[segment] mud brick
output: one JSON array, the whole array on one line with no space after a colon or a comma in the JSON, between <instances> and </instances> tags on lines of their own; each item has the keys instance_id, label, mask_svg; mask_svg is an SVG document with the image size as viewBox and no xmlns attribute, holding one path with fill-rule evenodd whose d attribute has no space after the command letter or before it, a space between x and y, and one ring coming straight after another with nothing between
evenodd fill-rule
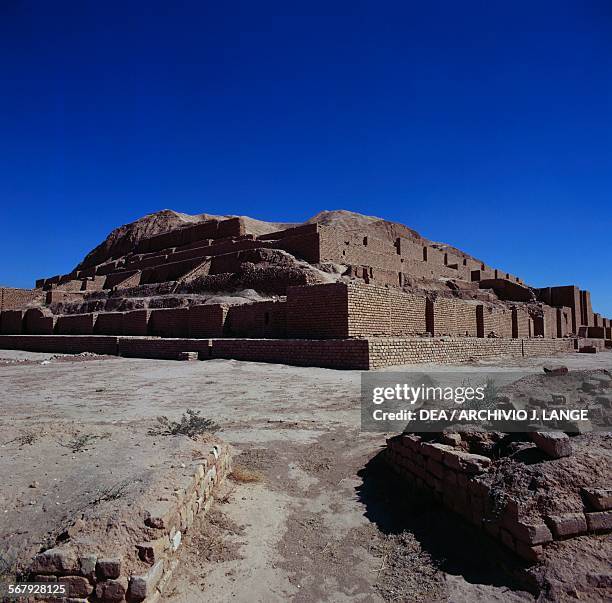
<instances>
[{"instance_id":1,"label":"mud brick","mask_svg":"<svg viewBox=\"0 0 612 603\"><path fill-rule=\"evenodd\" d=\"M445 469L443 465L439 462L438 462L431 457L427 461L426 466L427 470L432 474L439 479L443 479L445 475Z\"/></svg>"},{"instance_id":2,"label":"mud brick","mask_svg":"<svg viewBox=\"0 0 612 603\"><path fill-rule=\"evenodd\" d=\"M612 511L597 511L599 512L587 513L586 516L588 530L592 532L603 532L612 530Z\"/></svg>"},{"instance_id":3,"label":"mud brick","mask_svg":"<svg viewBox=\"0 0 612 603\"><path fill-rule=\"evenodd\" d=\"M33 579L34 582L56 582L57 580L57 576L51 575L46 575L38 574L40 575L35 575Z\"/></svg>"},{"instance_id":4,"label":"mud brick","mask_svg":"<svg viewBox=\"0 0 612 603\"><path fill-rule=\"evenodd\" d=\"M97 561L97 557L94 555L87 555L79 557L79 574L86 577L93 577L95 574L95 569Z\"/></svg>"},{"instance_id":5,"label":"mud brick","mask_svg":"<svg viewBox=\"0 0 612 603\"><path fill-rule=\"evenodd\" d=\"M103 558L97 560L96 567L96 575L101 579L115 579L119 577L121 573L121 564L122 566L121 558Z\"/></svg>"},{"instance_id":6,"label":"mud brick","mask_svg":"<svg viewBox=\"0 0 612 603\"><path fill-rule=\"evenodd\" d=\"M173 501L157 501L147 508L145 519L145 525L158 529L169 529L174 521L176 520L177 512L176 503Z\"/></svg>"},{"instance_id":7,"label":"mud brick","mask_svg":"<svg viewBox=\"0 0 612 603\"><path fill-rule=\"evenodd\" d=\"M528 545L523 542L516 540L514 549L517 554L523 559L529 562L538 562L542 559L543 555L543 548L541 545L531 546Z\"/></svg>"},{"instance_id":8,"label":"mud brick","mask_svg":"<svg viewBox=\"0 0 612 603\"><path fill-rule=\"evenodd\" d=\"M597 511L604 511L612 509L612 489L606 488L583 488L581 492L588 502L589 507Z\"/></svg>"},{"instance_id":9,"label":"mud brick","mask_svg":"<svg viewBox=\"0 0 612 603\"><path fill-rule=\"evenodd\" d=\"M163 574L163 561L159 561L153 565L145 575L132 575L129 581L127 596L128 600L137 603L144 600L154 594L156 587L160 580Z\"/></svg>"},{"instance_id":10,"label":"mud brick","mask_svg":"<svg viewBox=\"0 0 612 603\"><path fill-rule=\"evenodd\" d=\"M549 528L543 523L531 523L515 520L505 516L503 522L504 527L513 534L516 539L530 546L541 544L552 541L553 537Z\"/></svg>"},{"instance_id":11,"label":"mud brick","mask_svg":"<svg viewBox=\"0 0 612 603\"><path fill-rule=\"evenodd\" d=\"M35 556L30 566L29 572L39 574L63 574L78 573L79 565L77 556L75 552L69 549L63 548L54 548L43 552Z\"/></svg>"},{"instance_id":12,"label":"mud brick","mask_svg":"<svg viewBox=\"0 0 612 603\"><path fill-rule=\"evenodd\" d=\"M105 603L111 603L120 602L124 600L127 590L127 579L122 579L118 580L114 579L110 579L98 583L96 587L96 598Z\"/></svg>"},{"instance_id":13,"label":"mud brick","mask_svg":"<svg viewBox=\"0 0 612 603\"><path fill-rule=\"evenodd\" d=\"M568 513L568 514L549 516L546 517L546 521L555 539L561 539L580 535L587 532L587 525L585 515L582 513Z\"/></svg>"},{"instance_id":14,"label":"mud brick","mask_svg":"<svg viewBox=\"0 0 612 603\"><path fill-rule=\"evenodd\" d=\"M154 540L137 544L136 547L140 559L147 563L153 564L160 559L165 551L169 546L168 538L165 536Z\"/></svg>"},{"instance_id":15,"label":"mud brick","mask_svg":"<svg viewBox=\"0 0 612 603\"><path fill-rule=\"evenodd\" d=\"M572 455L572 449L570 439L565 433L559 432L530 432L530 437L537 447L552 458L560 458Z\"/></svg>"},{"instance_id":16,"label":"mud brick","mask_svg":"<svg viewBox=\"0 0 612 603\"><path fill-rule=\"evenodd\" d=\"M445 451L443 462L449 467L455 470L471 474L477 474L487 470L491 463L490 458L483 456L454 450L448 446L449 450Z\"/></svg>"},{"instance_id":17,"label":"mud brick","mask_svg":"<svg viewBox=\"0 0 612 603\"><path fill-rule=\"evenodd\" d=\"M62 583L67 583L68 597L84 598L88 597L93 591L93 587L89 581L84 576L62 576L57 580Z\"/></svg>"},{"instance_id":18,"label":"mud brick","mask_svg":"<svg viewBox=\"0 0 612 603\"><path fill-rule=\"evenodd\" d=\"M445 452L449 451L453 451L453 447L444 444L432 443L423 443L420 448L422 452L422 454L440 463L442 462Z\"/></svg>"},{"instance_id":19,"label":"mud brick","mask_svg":"<svg viewBox=\"0 0 612 603\"><path fill-rule=\"evenodd\" d=\"M566 404L567 400L565 395L564 394L556 393L552 393L551 396L553 404L559 405L563 405Z\"/></svg>"}]
</instances>

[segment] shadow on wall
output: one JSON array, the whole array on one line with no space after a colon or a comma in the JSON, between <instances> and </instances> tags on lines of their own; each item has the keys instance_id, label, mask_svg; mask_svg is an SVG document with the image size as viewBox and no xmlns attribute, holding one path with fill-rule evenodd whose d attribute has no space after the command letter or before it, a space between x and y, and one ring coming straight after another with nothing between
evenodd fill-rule
<instances>
[{"instance_id":1,"label":"shadow on wall","mask_svg":"<svg viewBox=\"0 0 612 603\"><path fill-rule=\"evenodd\" d=\"M356 488L357 495L365 507L365 516L387 535L399 535L407 531L414 535L423 550L441 570L449 574L461 576L470 583L503 586L516 590L526 590L528 585L519 583L510 575L524 566L520 561L511 557L491 539L480 533L458 516L446 510L424 492L420 493L403 485L396 474L392 472L382 458L384 451L379 451L358 474L363 483ZM403 556L401 550L396 552L399 559ZM507 568L505 572L502 568L502 564Z\"/></svg>"}]
</instances>

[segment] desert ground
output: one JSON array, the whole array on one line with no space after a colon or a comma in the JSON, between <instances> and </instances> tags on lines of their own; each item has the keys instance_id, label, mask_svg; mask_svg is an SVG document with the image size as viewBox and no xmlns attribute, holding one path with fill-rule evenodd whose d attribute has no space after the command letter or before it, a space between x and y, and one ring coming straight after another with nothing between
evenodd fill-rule
<instances>
[{"instance_id":1,"label":"desert ground","mask_svg":"<svg viewBox=\"0 0 612 603\"><path fill-rule=\"evenodd\" d=\"M0 476L3 486L0 492L2 573L7 575L67 528L76 517L87 517L88 507L114 504L124 516L146 486L166 487L198 446L186 436L154 433L160 415L177 421L188 408L219 424L215 435L233 446L235 468L244 478L226 480L209 514L197 520L180 549L180 564L165 599L174 603L225 601L528 601L534 598L499 569L494 557L468 526L429 502L404 491L383 471L370 471L385 441L385 433L360 433L360 372L221 360L185 362L92 356L61 356L0 350ZM478 363L480 370L508 370L540 374L545 364L563 364L572 369L612 369L612 352ZM449 367L420 365L398 369L441 370ZM453 370L470 370L474 365L457 365Z\"/></svg>"}]
</instances>

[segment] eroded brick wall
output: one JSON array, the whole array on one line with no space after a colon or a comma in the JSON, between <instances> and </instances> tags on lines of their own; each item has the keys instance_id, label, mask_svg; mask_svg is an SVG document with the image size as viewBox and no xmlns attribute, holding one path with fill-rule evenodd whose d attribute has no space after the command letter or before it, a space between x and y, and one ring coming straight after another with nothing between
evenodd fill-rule
<instances>
[{"instance_id":1,"label":"eroded brick wall","mask_svg":"<svg viewBox=\"0 0 612 603\"><path fill-rule=\"evenodd\" d=\"M0 311L4 310L19 309L25 309L29 304L37 302L42 302L43 298L43 292L39 289L2 288L0 288Z\"/></svg>"},{"instance_id":2,"label":"eroded brick wall","mask_svg":"<svg viewBox=\"0 0 612 603\"><path fill-rule=\"evenodd\" d=\"M287 337L287 303L278 301L264 301L231 307L228 312L227 319L227 333L229 337L282 338Z\"/></svg>"},{"instance_id":3,"label":"eroded brick wall","mask_svg":"<svg viewBox=\"0 0 612 603\"><path fill-rule=\"evenodd\" d=\"M369 369L368 356L368 345L367 340L337 340L333 339L325 340L277 340L255 339L221 339L212 341L211 358L221 358L287 364L301 366L318 366L328 368L365 370Z\"/></svg>"},{"instance_id":4,"label":"eroded brick wall","mask_svg":"<svg viewBox=\"0 0 612 603\"><path fill-rule=\"evenodd\" d=\"M209 338L220 337L224 336L226 319L228 311L228 306L223 304L211 304L207 305L194 305L189 308L189 337L194 338Z\"/></svg>"},{"instance_id":5,"label":"eroded brick wall","mask_svg":"<svg viewBox=\"0 0 612 603\"><path fill-rule=\"evenodd\" d=\"M496 306L478 305L477 310L478 337L484 338L493 336L504 338L512 338L513 334L513 327L512 310Z\"/></svg>"}]
</instances>

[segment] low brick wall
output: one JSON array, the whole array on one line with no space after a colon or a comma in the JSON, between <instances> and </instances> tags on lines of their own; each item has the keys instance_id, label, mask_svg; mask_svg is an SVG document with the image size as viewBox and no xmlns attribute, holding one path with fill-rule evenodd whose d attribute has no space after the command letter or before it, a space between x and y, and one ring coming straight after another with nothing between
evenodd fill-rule
<instances>
[{"instance_id":1,"label":"low brick wall","mask_svg":"<svg viewBox=\"0 0 612 603\"><path fill-rule=\"evenodd\" d=\"M369 368L376 368L396 365L432 362L442 363L465 362L472 359L496 357L543 356L562 352L574 351L574 339L524 339L472 338L438 339L434 338L382 339L369 339Z\"/></svg>"},{"instance_id":2,"label":"low brick wall","mask_svg":"<svg viewBox=\"0 0 612 603\"><path fill-rule=\"evenodd\" d=\"M86 352L90 352L103 355L117 355L119 337L110 336L53 335L1 335L0 340L0 349L22 350L36 352L76 354Z\"/></svg>"},{"instance_id":3,"label":"low brick wall","mask_svg":"<svg viewBox=\"0 0 612 603\"><path fill-rule=\"evenodd\" d=\"M68 353L89 352L139 358L180 359L180 352L197 352L200 359L216 358L345 369L365 370L397 365L429 362L446 363L466 362L471 359L516 356L544 356L574 350L575 339L488 339L466 338L445 339L429 338L393 339L389 338L314 340L292 339L217 339L96 336L46 335L0 335L0 349L19 349L33 351ZM604 340L593 340L603 349Z\"/></svg>"},{"instance_id":4,"label":"low brick wall","mask_svg":"<svg viewBox=\"0 0 612 603\"><path fill-rule=\"evenodd\" d=\"M95 601L101 603L108 603L127 600L133 603L158 601L165 592L179 563L178 553L184 534L188 533L198 515L205 515L212 505L217 487L231 471L231 457L227 447L215 445L206 459L194 465L194 474L178 482L174 492L151 504L142 517L135 516L135 521L143 521L142 528L149 533L149 540L129 542L124 546L131 547L127 552L119 551L113 558L100 553L108 549L108 543L96 543L95 537L86 551L72 549L70 542L61 544L35 555L26 573L31 581L65 583L68 590L66 601ZM140 559L142 570L128 571L125 557Z\"/></svg>"},{"instance_id":5,"label":"low brick wall","mask_svg":"<svg viewBox=\"0 0 612 603\"><path fill-rule=\"evenodd\" d=\"M194 339L182 338L178 339L162 338L119 337L118 340L118 354L124 357L162 359L179 359L182 352L198 352L199 356L203 359L210 357L209 346L210 348L210 340L204 339Z\"/></svg>"},{"instance_id":6,"label":"low brick wall","mask_svg":"<svg viewBox=\"0 0 612 603\"><path fill-rule=\"evenodd\" d=\"M212 341L212 358L220 358L286 364L301 366L318 366L328 368L368 370L368 340L351 339L335 340L301 340L239 339L217 339Z\"/></svg>"},{"instance_id":7,"label":"low brick wall","mask_svg":"<svg viewBox=\"0 0 612 603\"><path fill-rule=\"evenodd\" d=\"M511 499L500 510L499 489L493 491L479 476L488 472L492 463L488 457L469 453L454 446L424 441L417 435L405 434L388 439L383 458L398 475L415 487L427 490L448 509L460 515L466 520L486 532L502 544L527 561L536 562L542 557L543 547L555 541L586 534L610 531L612 511L595 509L585 513L583 508L562 515L522 517L519 505Z\"/></svg>"}]
</instances>

